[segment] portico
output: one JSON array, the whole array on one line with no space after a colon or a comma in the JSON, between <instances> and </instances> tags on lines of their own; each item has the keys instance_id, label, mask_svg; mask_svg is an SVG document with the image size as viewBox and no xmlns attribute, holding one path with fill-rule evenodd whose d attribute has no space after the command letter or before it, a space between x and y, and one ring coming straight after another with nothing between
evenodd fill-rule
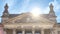
<instances>
[{"instance_id":1,"label":"portico","mask_svg":"<svg viewBox=\"0 0 60 34\"><path fill-rule=\"evenodd\" d=\"M41 34L53 34L52 31L53 27L50 26L53 26L53 24L49 25L44 24L46 25L42 24L41 23L41 27L39 23L38 25L34 24L32 26L32 23L28 24L24 23L26 24L18 24L20 25L14 24L5 24L4 29L5 27L5 33L8 34L10 34L8 32L10 29L10 33L15 34L38 34L36 33Z\"/></svg>"},{"instance_id":2,"label":"portico","mask_svg":"<svg viewBox=\"0 0 60 34\"><path fill-rule=\"evenodd\" d=\"M36 33L41 34L49 34L53 33L49 30L51 29L46 29L34 30L29 30L23 29L25 30L15 29L11 30L10 28L11 31L8 33L9 29L7 32L6 30L6 34L9 34L9 33L12 34L38 34Z\"/></svg>"}]
</instances>

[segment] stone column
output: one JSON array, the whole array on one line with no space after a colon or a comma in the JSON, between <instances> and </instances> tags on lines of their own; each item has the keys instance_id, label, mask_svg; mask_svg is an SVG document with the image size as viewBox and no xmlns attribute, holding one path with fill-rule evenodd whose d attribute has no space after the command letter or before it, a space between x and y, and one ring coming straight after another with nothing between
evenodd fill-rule
<instances>
[{"instance_id":1,"label":"stone column","mask_svg":"<svg viewBox=\"0 0 60 34\"><path fill-rule=\"evenodd\" d=\"M22 34L25 34L25 30L22 30Z\"/></svg>"},{"instance_id":2,"label":"stone column","mask_svg":"<svg viewBox=\"0 0 60 34\"><path fill-rule=\"evenodd\" d=\"M52 32L51 30L51 34L54 34L53 30Z\"/></svg>"},{"instance_id":3,"label":"stone column","mask_svg":"<svg viewBox=\"0 0 60 34\"><path fill-rule=\"evenodd\" d=\"M35 34L35 30L32 30L32 34Z\"/></svg>"},{"instance_id":4,"label":"stone column","mask_svg":"<svg viewBox=\"0 0 60 34\"><path fill-rule=\"evenodd\" d=\"M48 34L53 34L53 29L50 29L50 33Z\"/></svg>"},{"instance_id":5,"label":"stone column","mask_svg":"<svg viewBox=\"0 0 60 34\"><path fill-rule=\"evenodd\" d=\"M54 31L54 34L58 34L56 28Z\"/></svg>"},{"instance_id":6,"label":"stone column","mask_svg":"<svg viewBox=\"0 0 60 34\"><path fill-rule=\"evenodd\" d=\"M16 29L13 29L13 34L16 34Z\"/></svg>"},{"instance_id":7,"label":"stone column","mask_svg":"<svg viewBox=\"0 0 60 34\"><path fill-rule=\"evenodd\" d=\"M54 29L49 30L52 32L49 34L54 34Z\"/></svg>"},{"instance_id":8,"label":"stone column","mask_svg":"<svg viewBox=\"0 0 60 34\"><path fill-rule=\"evenodd\" d=\"M51 29L51 34L57 34L57 30L55 29Z\"/></svg>"},{"instance_id":9,"label":"stone column","mask_svg":"<svg viewBox=\"0 0 60 34\"><path fill-rule=\"evenodd\" d=\"M4 30L4 34L7 34L6 30L5 32Z\"/></svg>"},{"instance_id":10,"label":"stone column","mask_svg":"<svg viewBox=\"0 0 60 34\"><path fill-rule=\"evenodd\" d=\"M35 34L35 26L33 26L32 30L32 34Z\"/></svg>"},{"instance_id":11,"label":"stone column","mask_svg":"<svg viewBox=\"0 0 60 34\"><path fill-rule=\"evenodd\" d=\"M44 34L44 29L41 29L41 34Z\"/></svg>"}]
</instances>

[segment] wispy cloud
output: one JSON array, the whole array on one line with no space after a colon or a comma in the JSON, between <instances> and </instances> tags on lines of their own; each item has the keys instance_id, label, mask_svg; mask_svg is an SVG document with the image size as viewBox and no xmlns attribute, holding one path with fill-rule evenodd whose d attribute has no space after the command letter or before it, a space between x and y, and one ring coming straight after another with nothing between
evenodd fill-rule
<instances>
[{"instance_id":1,"label":"wispy cloud","mask_svg":"<svg viewBox=\"0 0 60 34\"><path fill-rule=\"evenodd\" d=\"M57 18L57 22L60 23L60 14Z\"/></svg>"},{"instance_id":2,"label":"wispy cloud","mask_svg":"<svg viewBox=\"0 0 60 34\"><path fill-rule=\"evenodd\" d=\"M43 14L45 14L49 13L49 6L46 7L41 10Z\"/></svg>"},{"instance_id":3,"label":"wispy cloud","mask_svg":"<svg viewBox=\"0 0 60 34\"><path fill-rule=\"evenodd\" d=\"M22 4L22 7L20 11L23 12L28 12L26 10L29 4L30 0L24 0Z\"/></svg>"},{"instance_id":4,"label":"wispy cloud","mask_svg":"<svg viewBox=\"0 0 60 34\"><path fill-rule=\"evenodd\" d=\"M14 5L15 3L14 4L15 0L3 0L5 5L7 2L9 6L9 7Z\"/></svg>"}]
</instances>

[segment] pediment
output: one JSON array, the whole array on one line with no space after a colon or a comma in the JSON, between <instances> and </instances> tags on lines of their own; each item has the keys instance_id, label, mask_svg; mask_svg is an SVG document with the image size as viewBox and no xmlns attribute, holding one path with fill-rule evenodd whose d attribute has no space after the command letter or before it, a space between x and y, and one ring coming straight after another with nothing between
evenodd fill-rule
<instances>
[{"instance_id":1,"label":"pediment","mask_svg":"<svg viewBox=\"0 0 60 34\"><path fill-rule=\"evenodd\" d=\"M32 26L31 27L33 26L41 28L41 27L44 28L53 28L54 22L53 22L48 19L45 18L41 16L40 15L39 19L35 19L37 20L30 18L32 17L28 14L24 14L20 15L11 19L8 20L8 23L4 24L4 28L17 28L21 26L22 27L23 25L24 29L26 27Z\"/></svg>"},{"instance_id":2,"label":"pediment","mask_svg":"<svg viewBox=\"0 0 60 34\"><path fill-rule=\"evenodd\" d=\"M37 18L33 19L30 15L31 14L25 14L27 13L20 15L16 17L9 19L8 22L14 23L12 22L17 23L38 23L49 24L54 24L54 22L50 21L50 20L45 18L41 16L40 15L39 19L35 19Z\"/></svg>"}]
</instances>

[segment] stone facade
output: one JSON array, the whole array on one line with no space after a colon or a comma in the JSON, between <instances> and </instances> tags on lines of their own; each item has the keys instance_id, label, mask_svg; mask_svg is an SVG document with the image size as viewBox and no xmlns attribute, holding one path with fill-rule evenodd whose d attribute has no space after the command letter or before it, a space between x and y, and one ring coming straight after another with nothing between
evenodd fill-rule
<instances>
[{"instance_id":1,"label":"stone facade","mask_svg":"<svg viewBox=\"0 0 60 34\"><path fill-rule=\"evenodd\" d=\"M4 34L3 27L4 27L3 24L0 23L0 34Z\"/></svg>"},{"instance_id":2,"label":"stone facade","mask_svg":"<svg viewBox=\"0 0 60 34\"><path fill-rule=\"evenodd\" d=\"M18 14L9 14L8 9L8 5L6 4L4 8L5 8L5 9L2 16L0 17L2 18L1 23L5 26L3 28L4 34L60 34L60 24L57 23L56 19L57 15L56 17L55 13L53 9L53 5L51 3L49 7L50 9L49 14L39 14L41 15L37 18L39 19L33 18L33 15L32 17L30 12Z\"/></svg>"}]
</instances>

